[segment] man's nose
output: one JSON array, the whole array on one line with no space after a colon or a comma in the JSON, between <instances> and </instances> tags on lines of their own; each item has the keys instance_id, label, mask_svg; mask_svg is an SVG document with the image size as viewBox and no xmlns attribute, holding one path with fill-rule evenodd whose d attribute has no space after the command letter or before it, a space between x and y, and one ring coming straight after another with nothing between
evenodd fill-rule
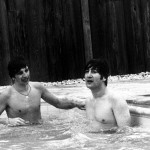
<instances>
[{"instance_id":1,"label":"man's nose","mask_svg":"<svg viewBox=\"0 0 150 150\"><path fill-rule=\"evenodd\" d=\"M28 75L27 71L26 73L25 71L23 74L23 77L27 77Z\"/></svg>"},{"instance_id":2,"label":"man's nose","mask_svg":"<svg viewBox=\"0 0 150 150\"><path fill-rule=\"evenodd\" d=\"M92 74L90 69L87 74L87 77L92 77Z\"/></svg>"}]
</instances>

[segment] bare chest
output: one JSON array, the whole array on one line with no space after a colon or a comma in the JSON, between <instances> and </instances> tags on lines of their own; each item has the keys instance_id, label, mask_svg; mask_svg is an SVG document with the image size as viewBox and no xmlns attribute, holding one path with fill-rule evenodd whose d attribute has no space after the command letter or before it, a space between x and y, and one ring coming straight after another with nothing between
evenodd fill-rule
<instances>
[{"instance_id":1,"label":"bare chest","mask_svg":"<svg viewBox=\"0 0 150 150\"><path fill-rule=\"evenodd\" d=\"M23 95L17 92L14 92L10 98L8 102L7 112L10 114L14 114L14 115L18 114L16 115L21 114L19 115L25 114L29 112L38 110L40 107L40 99L41 101L40 95L39 93L34 91L33 93L33 91L27 96Z\"/></svg>"},{"instance_id":2,"label":"bare chest","mask_svg":"<svg viewBox=\"0 0 150 150\"><path fill-rule=\"evenodd\" d=\"M92 99L87 105L87 114L90 119L90 120L94 120L96 122L100 124L114 124L112 125L116 124L115 118L113 112L111 104L107 99L103 99L105 100L96 101L92 101Z\"/></svg>"}]
</instances>

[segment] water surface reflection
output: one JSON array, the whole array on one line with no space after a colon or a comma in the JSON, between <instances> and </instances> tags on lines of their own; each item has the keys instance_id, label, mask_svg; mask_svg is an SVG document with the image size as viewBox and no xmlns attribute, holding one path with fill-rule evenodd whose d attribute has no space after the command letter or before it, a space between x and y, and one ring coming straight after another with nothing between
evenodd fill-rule
<instances>
[{"instance_id":1,"label":"water surface reflection","mask_svg":"<svg viewBox=\"0 0 150 150\"><path fill-rule=\"evenodd\" d=\"M76 108L71 110L63 110L57 109L47 104L42 102L42 106L41 109L42 113L42 117L44 121L44 123L40 125L25 126L15 127L8 127L0 124L1 131L0 132L0 150L44 150L148 150L150 146L150 128L146 128L140 127L129 128L115 132L112 130L109 132L96 132L90 129L89 125L85 112ZM142 87L140 83L132 83L128 85L126 83L114 84L110 84L110 88L117 90L119 89L125 96L144 94L148 94L150 88L150 84L142 84L146 88L139 89L139 87ZM75 96L80 96L84 95L86 97L90 96L88 89L83 86L81 87L71 88L55 88L53 87L49 89L55 94L66 95L71 94Z\"/></svg>"},{"instance_id":2,"label":"water surface reflection","mask_svg":"<svg viewBox=\"0 0 150 150\"><path fill-rule=\"evenodd\" d=\"M136 128L129 128L115 132L109 131L111 132L93 132L88 125L88 120L86 119L85 112L77 109L77 108L70 110L61 110L51 107L53 106L48 106L44 105L44 108L48 109L52 109L51 114L45 113L43 117L44 123L40 125L27 126L13 127L8 127L1 124L0 141L0 149L3 150L9 149L20 150L36 149L36 150L40 149L47 150L73 150L77 149L90 150L120 150L145 150L149 149L150 145L150 129L146 129L141 127Z\"/></svg>"}]
</instances>

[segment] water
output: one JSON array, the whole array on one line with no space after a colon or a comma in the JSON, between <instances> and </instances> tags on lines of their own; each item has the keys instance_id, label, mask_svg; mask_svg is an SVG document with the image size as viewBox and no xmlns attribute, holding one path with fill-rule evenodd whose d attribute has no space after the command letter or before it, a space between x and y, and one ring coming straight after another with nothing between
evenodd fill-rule
<instances>
[{"instance_id":1,"label":"water","mask_svg":"<svg viewBox=\"0 0 150 150\"><path fill-rule=\"evenodd\" d=\"M131 127L117 131L100 132L96 132L88 126L89 123L86 117L85 111L76 108L69 110L63 110L57 109L43 102L41 108L42 112L44 123L40 125L31 126L9 127L4 125L0 125L0 150L61 150L148 150L150 146L150 128L146 127ZM110 87L114 89L121 89L121 92L125 93L124 95L127 96L126 92L128 92L128 96L143 94L148 93L148 84L144 85L144 84L136 85L138 84L136 83L128 85L124 84L119 84L119 86L111 83ZM55 94L72 95L79 97L83 96L88 97L90 94L88 90L83 86L74 87L62 88L58 87L49 89ZM137 87L142 87L142 85L145 87L146 85L144 92ZM5 117L5 113L3 116Z\"/></svg>"},{"instance_id":2,"label":"water","mask_svg":"<svg viewBox=\"0 0 150 150\"><path fill-rule=\"evenodd\" d=\"M76 108L71 110L61 110L54 108L51 106L46 106L44 103L43 108L43 113L48 109L54 112L49 111L43 115L44 123L41 125L32 126L8 127L1 124L0 139L0 149L3 150L42 150L83 150L145 150L149 149L150 145L150 129L146 128L138 127L122 129L122 130L114 132L113 131L103 132L94 132L88 125L88 121L85 116L85 112Z\"/></svg>"}]
</instances>

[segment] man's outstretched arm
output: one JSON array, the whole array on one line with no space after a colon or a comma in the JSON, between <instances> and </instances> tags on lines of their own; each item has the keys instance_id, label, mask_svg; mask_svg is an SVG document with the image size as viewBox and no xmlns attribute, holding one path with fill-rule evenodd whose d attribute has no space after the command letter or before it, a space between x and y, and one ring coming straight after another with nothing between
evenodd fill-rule
<instances>
[{"instance_id":1,"label":"man's outstretched arm","mask_svg":"<svg viewBox=\"0 0 150 150\"><path fill-rule=\"evenodd\" d=\"M75 107L79 107L77 108L84 110L85 108L85 102L81 99L68 96L56 96L50 92L45 87L41 85L42 90L42 94L41 98L47 102L48 103L58 108L63 109L71 109Z\"/></svg>"}]
</instances>

